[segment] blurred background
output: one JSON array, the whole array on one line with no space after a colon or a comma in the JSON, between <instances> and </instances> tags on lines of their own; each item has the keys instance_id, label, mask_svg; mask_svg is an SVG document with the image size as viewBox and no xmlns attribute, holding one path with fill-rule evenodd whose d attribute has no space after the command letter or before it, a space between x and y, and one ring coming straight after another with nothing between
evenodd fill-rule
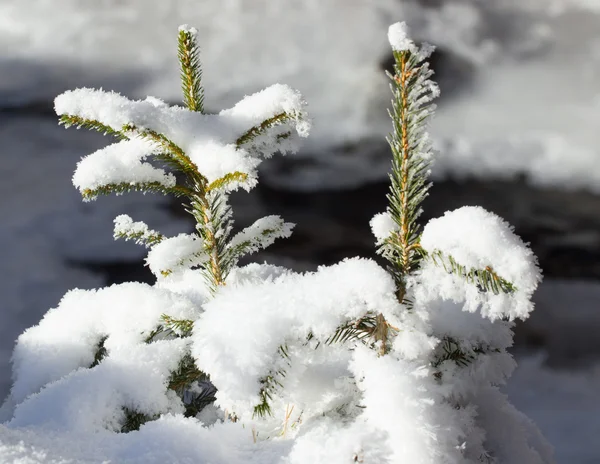
<instances>
[{"instance_id":1,"label":"blurred background","mask_svg":"<svg viewBox=\"0 0 600 464\"><path fill-rule=\"evenodd\" d=\"M367 221L385 208L390 154L384 138L391 128L386 109L391 98L384 70L391 67L392 59L386 35L389 23L407 21L415 38L438 46L431 62L442 91L432 133L440 153L434 169L435 184L425 206L424 221L463 205L480 205L506 218L534 250L546 277L536 296L537 308L530 320L517 326L514 353L520 365L505 389L516 406L535 420L556 449L559 464L600 463L600 133L600 0L129 0L0 0L0 349L0 398L10 387L10 355L16 336L33 324L71 288L91 288L129 280L153 280L143 264L144 249L112 240L112 219L123 212L169 235L191 230L192 225L175 201L149 195L130 195L83 204L70 179L79 158L110 142L97 134L58 127L52 99L62 91L76 87L104 87L135 98L152 94L176 105L180 100L176 47L177 27L185 22L199 29L207 109L215 112L274 82L287 83L303 92L314 120L313 132L301 153L264 162L259 187L250 194L237 193L232 200L240 227L265 214L279 214L298 225L293 236L255 258L305 271L352 256L373 256L374 245Z\"/></svg>"}]
</instances>

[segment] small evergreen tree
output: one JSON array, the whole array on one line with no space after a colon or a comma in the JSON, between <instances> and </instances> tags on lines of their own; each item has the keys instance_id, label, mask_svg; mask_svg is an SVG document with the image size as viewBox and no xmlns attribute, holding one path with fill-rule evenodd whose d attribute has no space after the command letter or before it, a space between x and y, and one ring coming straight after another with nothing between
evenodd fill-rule
<instances>
[{"instance_id":1,"label":"small evergreen tree","mask_svg":"<svg viewBox=\"0 0 600 464\"><path fill-rule=\"evenodd\" d=\"M113 93L81 89L58 96L55 106L63 124L92 128L116 136L119 141L81 160L73 179L85 199L134 190L172 194L184 199L196 225L195 233L168 238L123 214L115 219L115 237L134 241L149 248L147 263L157 279L155 286L128 283L95 291L72 291L34 327L20 335L13 358L14 384L6 406L12 427L53 425L63 433L138 430L138 440L158 440L176 454L182 446L200 462L321 463L552 463L551 451L533 424L510 405L499 389L515 365L506 350L512 342L513 319L527 317L533 308L530 298L541 277L533 254L504 221L478 207L460 208L419 228L420 207L430 187L428 176L433 154L426 128L438 91L427 63L431 47L417 47L407 36L404 24L395 24L388 30L396 64L391 74L393 131L388 139L393 156L388 210L374 217L371 223L380 255L388 261L387 271L371 260L355 258L302 275L266 264L236 267L239 258L290 234L292 225L272 215L233 235L228 193L240 187L250 190L257 182L256 168L262 158L297 149L298 138L307 135L309 125L301 95L282 85L270 87L215 115L205 113L198 50L193 29L182 27L179 32L179 56L185 107L171 107L154 98L134 102ZM194 442L173 445L165 436L191 436Z\"/></svg>"}]
</instances>

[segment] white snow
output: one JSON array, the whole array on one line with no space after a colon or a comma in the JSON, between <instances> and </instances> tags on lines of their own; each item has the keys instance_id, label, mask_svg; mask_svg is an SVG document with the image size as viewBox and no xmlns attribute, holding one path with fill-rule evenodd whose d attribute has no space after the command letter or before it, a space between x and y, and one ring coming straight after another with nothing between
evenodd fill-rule
<instances>
[{"instance_id":1,"label":"white snow","mask_svg":"<svg viewBox=\"0 0 600 464\"><path fill-rule=\"evenodd\" d=\"M0 326L0 397L4 397L8 391L10 377L9 358L16 338L25 328L37 323L49 307L55 306L68 288L97 288L105 283L102 276L81 266L84 261L100 264L116 261L141 262L146 251L132 243L114 242L112 220L119 214L126 213L149 222L164 234L172 235L186 230L187 222L169 215L167 198L155 195L130 194L118 197L103 197L93 204L82 204L81 195L70 183L74 168L82 155L95 151L109 141L100 135L81 130L66 130L58 125L55 118L28 118L15 116L1 118L0 138L3 142L0 194L3 199L0 203L0 248L3 258L0 262L0 285L2 322Z\"/></svg>"},{"instance_id":2,"label":"white snow","mask_svg":"<svg viewBox=\"0 0 600 464\"><path fill-rule=\"evenodd\" d=\"M139 433L115 435L104 431L93 435L64 434L49 430L41 431L33 428L12 429L0 424L0 461L7 464L69 464L73 463L98 464L109 461L131 464L161 464L165 462L185 462L190 459L203 464L209 456L213 464L265 464L276 455L288 454L293 443L282 441L268 450L262 443L253 444L251 431L233 423L217 424L212 428L205 428L199 423L176 416L167 415L157 421L144 425ZM598 456L594 443L600 412L597 397L600 379L597 368L590 370L577 369L558 371L544 367L540 356L520 357L518 367L507 387L509 397L517 406L540 424L544 433L556 446L557 463L566 464L586 464L595 462ZM289 463L296 464L322 459L337 464L344 458L343 449L353 454L362 448L367 450L365 457L376 459L378 455L368 455L368 446L383 440L385 434L369 431L361 422L354 425L356 433L337 432L335 421L325 418L314 425L310 432L298 437L293 444L295 460L290 458ZM329 446L318 448L314 447L315 437L323 436L327 430L330 434ZM252 455L242 451L255 450Z\"/></svg>"},{"instance_id":3,"label":"white snow","mask_svg":"<svg viewBox=\"0 0 600 464\"><path fill-rule=\"evenodd\" d=\"M321 267L318 272L303 275L285 274L273 280L268 279L263 283L228 285L220 290L216 298L204 305L204 312L194 330L192 351L200 368L211 373L211 379L218 389L217 402L223 409L232 409L243 419L251 418L253 408L258 402L259 379L268 373L272 363L285 362L278 353L279 346L286 344L294 357L294 348L303 353L315 349L304 345L309 333L322 342L334 334L336 328L343 323L355 320L370 311L382 312L393 322L399 306L393 294L394 284L387 272L370 260L352 259L330 267ZM298 405L298 412L313 405L307 402ZM286 380L290 395L301 395L291 387ZM293 364L303 372L305 368ZM339 374L333 370L329 375Z\"/></svg>"},{"instance_id":4,"label":"white snow","mask_svg":"<svg viewBox=\"0 0 600 464\"><path fill-rule=\"evenodd\" d=\"M146 223L142 221L134 222L130 216L125 214L121 214L114 219L114 230L113 237L116 239L123 237L127 240L129 240L131 236L135 237L135 243L139 245L149 246L147 241L150 239L158 236L158 232L149 229Z\"/></svg>"},{"instance_id":5,"label":"white snow","mask_svg":"<svg viewBox=\"0 0 600 464\"><path fill-rule=\"evenodd\" d=\"M286 238L291 236L294 224L284 222L282 218L275 215L271 215L259 219L250 226L244 229L231 238L227 247L234 250L242 246L246 254L250 253L254 253L271 245L278 238Z\"/></svg>"},{"instance_id":6,"label":"white snow","mask_svg":"<svg viewBox=\"0 0 600 464\"><path fill-rule=\"evenodd\" d=\"M175 186L176 181L175 176L151 165L143 161L148 156L159 152L160 148L155 144L139 139L134 139L116 143L99 150L83 158L78 164L73 177L73 184L82 193L87 190L94 190L112 184L127 184L156 182L167 188Z\"/></svg>"},{"instance_id":7,"label":"white snow","mask_svg":"<svg viewBox=\"0 0 600 464\"><path fill-rule=\"evenodd\" d=\"M391 25L388 30L388 39L391 46L393 50L398 52L407 51L414 53L416 52L416 47L413 41L409 37L406 23L402 22L398 22Z\"/></svg>"},{"instance_id":8,"label":"white snow","mask_svg":"<svg viewBox=\"0 0 600 464\"><path fill-rule=\"evenodd\" d=\"M97 346L101 338L107 336L105 347L109 350L124 350L121 356L126 356L126 350L141 343L159 322L162 314L167 313L172 317L181 319L192 318L197 314L197 309L186 298L140 283L127 283L98 290L73 290L67 293L56 308L51 309L37 325L28 329L18 338L13 357L14 382L9 399L19 404L28 397L40 391L42 387L58 380L81 367L87 367L92 364Z\"/></svg>"},{"instance_id":9,"label":"white snow","mask_svg":"<svg viewBox=\"0 0 600 464\"><path fill-rule=\"evenodd\" d=\"M178 29L180 31L178 32L183 32L191 34L195 36L196 34L197 36L198 30L194 27L192 27L186 24L182 24L184 25L180 25Z\"/></svg>"},{"instance_id":10,"label":"white snow","mask_svg":"<svg viewBox=\"0 0 600 464\"><path fill-rule=\"evenodd\" d=\"M179 234L179 235L165 239L151 248L146 259L146 263L155 276L159 277L162 275L181 271L191 267L199 265L207 261L208 258L204 249L204 245L201 239L194 235L186 234Z\"/></svg>"},{"instance_id":11,"label":"white snow","mask_svg":"<svg viewBox=\"0 0 600 464\"><path fill-rule=\"evenodd\" d=\"M478 304L482 304L483 313L493 318L526 318L533 309L533 305L530 300L541 279L541 273L537 265L537 259L532 252L514 232L512 227L495 214L486 211L480 207L462 207L443 216L429 221L422 232L421 245L428 253L433 254L438 251L446 257L452 257L469 271L473 269L489 269L515 286L514 295L486 293L479 293L474 285L465 285L462 278L448 273L432 259L428 258L421 272L421 279L425 281L436 282L435 288L424 285L419 286L416 292L441 294L447 299L471 299L472 303L471 310L475 310Z\"/></svg>"},{"instance_id":12,"label":"white snow","mask_svg":"<svg viewBox=\"0 0 600 464\"><path fill-rule=\"evenodd\" d=\"M73 63L73 57L120 76L125 63L130 70L151 69L173 68L173 28L184 14L187 21L200 25L194 14L212 20L199 34L223 34L224 40L204 40L203 57L214 62L204 68L207 81L220 82L212 101L218 107L221 99L232 102L240 96L232 88L260 88L278 72L286 82L307 80L304 87L295 83L313 104L320 124L314 144L319 147L389 129L373 116L368 103L377 99L381 82L366 85L379 77L377 50L387 48L379 35L371 42L363 37L380 34L390 17L378 18L383 3L361 2L346 11L335 2L317 7L300 5L290 21L288 9L264 1L270 13L246 11L236 3L220 4L211 14L202 14L212 2L194 3L192 11L160 4L144 9L144 21L136 22L141 14L132 1L95 5L71 1L57 18L55 1L36 0L23 9L22 2L8 0L0 5L3 49L15 62L0 79L9 83L9 90L24 88L30 94L56 93L52 85L38 85L40 76L63 73L50 62L58 57ZM598 146L593 124L595 81L578 71L589 64L592 75L595 71L586 47L565 47L567 54L550 53L538 59L517 63L500 60L486 72L479 70L481 91L499 90L487 101L477 92L464 104L449 104L435 129L447 138L462 140L472 155L449 162L446 171L441 163L439 172L460 176L466 168L474 175L496 176L526 171L534 181L592 188L597 184L594 166ZM27 173L45 186L46 196L24 190L14 196L14 182L6 183L5 245L4 304L8 309L42 305L43 288L65 286L65 278L78 279L84 285L98 285L94 277L67 271L61 261L63 256L120 254L123 248L107 248L97 225L111 220L78 214L79 223L65 228L74 214L69 210L79 199L63 192L64 174L54 187L50 172L61 171L60 155L48 153L48 139L58 139L66 146L81 136L60 132L57 138L42 120L25 130L6 120L5 139L18 138L18 144L6 144L44 156ZM0 460L4 462L87 462L102 462L109 458L116 462L167 462L175 456L201 461L208 454L216 462L249 462L247 455L224 454L217 444L229 437L254 448L250 433L232 424L218 425L215 434L180 417L167 417L143 427L141 432L119 438L62 436L25 430L9 430L0 425ZM526 364L513 378L512 401L538 421L548 437L557 445L559 463L596 462L598 454L592 434L597 418L597 379L593 370L558 373L534 363ZM363 156L358 161L347 158L327 161L341 175L315 174L295 177L295 186L321 185L319 179L349 184L382 177L389 165L367 173ZM555 43L570 45L570 39L592 42L597 16L588 13L586 24L559 17L552 23ZM171 98L177 90L175 72L171 69L149 82L132 72L138 86L154 87L154 93ZM546 102L556 105L556 87L573 90L571 105L560 103L567 117L558 121ZM514 133L516 141L498 149L499 141L485 131L499 128L503 133ZM303 36L302 47L294 45L299 62L290 62L290 43L280 38ZM274 54L249 53L243 47L263 46L266 34ZM17 59L43 60L44 72L32 72ZM130 208L147 210L156 217L157 211L147 200L132 200ZM310 435L320 436L327 424L306 433L305 452L315 449ZM10 179L18 179L16 166L21 166L22 158L9 148L5 152L16 168ZM341 432L331 439L351 447L355 434ZM40 209L34 218L24 216L21 207L24 203ZM595 8L593 3L566 0L551 3ZM331 44L332 26L336 36L344 37L342 51ZM558 140L560 149L547 156L547 140ZM64 72L69 83L78 78L79 66ZM381 439L384 434L367 431L363 443ZM240 36L234 36L230 24L241 18ZM222 56L239 51L239 59L223 60ZM17 236L27 240L23 246L13 247ZM287 450L288 443L279 443L278 457ZM538 1L540 14L544 14L549 4ZM336 73L322 72L336 62ZM85 244L72 239L83 234L87 237ZM309 19L314 34L304 34ZM528 153L536 153L537 161L531 165ZM30 282L37 282L37 293L32 295ZM70 146L67 151L69 169L73 158ZM526 9L535 1L517 2ZM133 47L122 47L124 35ZM34 257L23 252L30 248L37 251ZM348 48L356 52L349 59L345 53ZM2 329L12 326L10 315ZM332 22L329 15L346 19ZM256 59L264 65L256 70ZM269 462L263 455L257 462ZM227 72L215 71L221 65ZM80 148L77 154L91 151ZM79 80L76 85L90 84Z\"/></svg>"},{"instance_id":13,"label":"white snow","mask_svg":"<svg viewBox=\"0 0 600 464\"><path fill-rule=\"evenodd\" d=\"M231 109L222 111L217 115L201 114L178 106L169 107L152 99L132 101L116 93L84 88L65 92L55 99L55 110L58 115L76 116L104 124L116 131L122 131L129 126L134 128L125 132L127 136L133 135L133 139L119 142L93 154L83 160L75 174L74 184L81 189L103 183L157 181L171 187L175 181L174 177L165 174L163 170L139 163L140 159L160 152L160 144L137 141L136 136L141 138L144 131L150 130L162 135L182 149L208 181L212 182L230 173L239 172L248 174L249 180L240 184L249 190L256 182L257 152L268 158L277 151L283 154L297 152L299 145L298 137L308 137L310 122L304 108L305 103L299 93L284 85L277 84L255 94L246 97ZM237 140L253 128L282 113L287 113L288 117L249 141L238 146ZM286 133L288 137L277 142L277 135ZM102 177L98 180L92 175L100 171Z\"/></svg>"},{"instance_id":14,"label":"white snow","mask_svg":"<svg viewBox=\"0 0 600 464\"><path fill-rule=\"evenodd\" d=\"M385 212L376 214L370 221L370 225L372 232L376 239L378 245L383 243L390 235L394 231L398 230L398 226L393 219L389 212Z\"/></svg>"}]
</instances>

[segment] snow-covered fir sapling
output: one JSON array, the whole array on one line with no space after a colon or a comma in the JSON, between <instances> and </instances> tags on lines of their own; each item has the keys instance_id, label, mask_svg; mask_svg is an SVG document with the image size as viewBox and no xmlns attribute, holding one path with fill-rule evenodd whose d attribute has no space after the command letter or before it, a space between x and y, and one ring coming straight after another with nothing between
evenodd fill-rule
<instances>
[{"instance_id":1,"label":"snow-covered fir sapling","mask_svg":"<svg viewBox=\"0 0 600 464\"><path fill-rule=\"evenodd\" d=\"M127 462L147 462L139 442L172 456L194 456L199 463L324 464L380 463L465 464L552 464L552 451L533 423L517 411L499 389L516 365L506 350L512 343L513 320L526 317L534 309L530 299L541 278L534 255L501 218L478 207L464 207L431 221L421 230L418 222L422 203L431 185L428 179L433 154L427 128L438 92L427 62L432 47L414 45L402 23L388 29L395 62L391 80L393 129L389 138L393 160L388 209L370 221L380 255L387 260L387 270L370 259L354 258L305 274L265 264L237 267L238 258L291 233L291 225L276 217L264 218L234 236L227 196L233 189L254 187L258 162L276 152L294 151L309 127L301 95L282 85L273 86L216 115L204 114L200 71L193 29L179 30L179 54L186 108L171 107L154 98L134 102L113 93L83 89L58 96L55 106L64 124L91 127L122 139L80 161L73 180L87 200L106 193L135 190L160 192L184 197L196 222L196 233L169 238L124 215L115 220L115 235L148 246L147 264L158 279L153 286L128 282L95 291L72 290L40 323L20 336L13 357L14 384L4 409L10 427L51 427L68 435L87 433L126 447Z\"/></svg>"},{"instance_id":2,"label":"snow-covered fir sapling","mask_svg":"<svg viewBox=\"0 0 600 464\"><path fill-rule=\"evenodd\" d=\"M89 128L114 136L118 141L83 158L74 173L73 182L87 202L99 195L135 191L163 193L183 198L196 223L195 232L168 238L123 214L115 219L114 236L149 247L146 263L159 280L153 293L165 293L159 289L170 275L180 275L193 268L203 276L204 284L195 283L196 290L208 298L222 286L240 258L268 246L277 238L290 236L293 225L276 216L265 217L233 236L229 193L239 188L250 190L256 185L258 163L276 153L295 152L300 138L308 135L310 124L301 95L287 86L275 85L244 99L232 108L213 115L204 112L204 91L195 29L182 25L178 37L178 54L185 107L171 107L157 98L149 97L142 101L132 101L116 93L84 88L66 92L56 98L54 107L63 125ZM94 293L74 291L66 295L60 306L46 316L42 323L20 337L14 357L16 380L11 396L17 403L50 381L57 380L77 367L102 368L119 350L142 341L147 345L142 351L161 351L151 345L165 344L165 352L155 369L168 389L165 400L176 394L182 402L186 416L194 416L211 398L215 388L198 388L208 386L206 374L199 370L189 353L189 338L194 320L202 308L185 299L176 304L161 302L159 296L150 304L144 301L143 294L150 291L149 287L131 284ZM52 320L63 321L78 348L68 355L72 364L61 361L61 368L45 357L66 356L61 352L49 353L37 362L49 363L32 377L30 364L20 361ZM110 427L126 431L139 428L140 424L161 412L155 405L140 403L133 389L122 398L123 416L104 418ZM101 300L103 294L113 293L114 300L106 298L107 307L98 307L98 314L84 307L85 315L71 320L69 312L88 299ZM150 353L139 352L140 362L149 362ZM176 409L164 402L163 411ZM164 342L172 339L169 349ZM132 314L119 320L124 313Z\"/></svg>"}]
</instances>

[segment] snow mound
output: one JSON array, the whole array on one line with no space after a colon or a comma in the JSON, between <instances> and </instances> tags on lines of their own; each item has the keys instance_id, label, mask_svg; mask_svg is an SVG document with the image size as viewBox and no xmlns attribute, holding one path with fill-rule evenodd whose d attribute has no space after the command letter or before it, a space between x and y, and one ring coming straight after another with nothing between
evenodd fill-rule
<instances>
[{"instance_id":1,"label":"snow mound","mask_svg":"<svg viewBox=\"0 0 600 464\"><path fill-rule=\"evenodd\" d=\"M420 244L434 259L427 259L421 271L421 281L437 282L435 286L421 285L418 292L442 295L446 299L457 301L470 301L467 309L474 311L480 304L483 314L493 319L507 317L511 319L518 318L526 318L533 309L531 297L541 280L541 273L537 265L537 259L533 253L504 220L480 207L463 207L451 212L447 212L443 217L431 220L424 228ZM476 285L465 285L463 278L446 271L445 266L435 262L436 253L441 253L441 260L447 262L450 257L469 272L473 270L486 270L504 280L513 288L512 292L480 292Z\"/></svg>"}]
</instances>

